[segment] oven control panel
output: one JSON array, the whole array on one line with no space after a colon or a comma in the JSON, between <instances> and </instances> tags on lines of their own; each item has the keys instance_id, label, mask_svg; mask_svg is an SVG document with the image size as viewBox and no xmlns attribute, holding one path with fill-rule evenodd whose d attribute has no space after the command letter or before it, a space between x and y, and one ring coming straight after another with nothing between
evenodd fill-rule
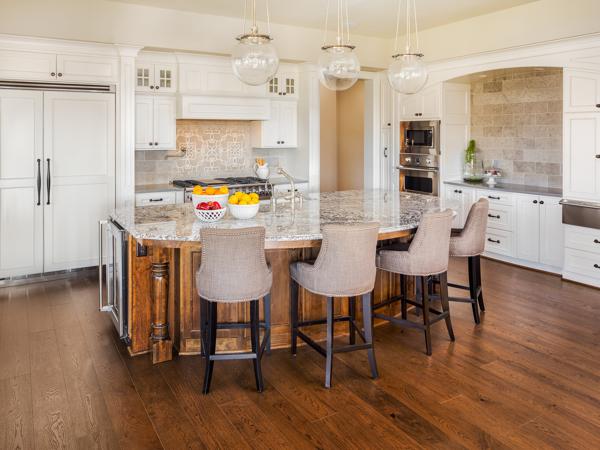
<instances>
[{"instance_id":1,"label":"oven control panel","mask_svg":"<svg viewBox=\"0 0 600 450\"><path fill-rule=\"evenodd\" d=\"M400 162L402 166L409 167L432 168L439 168L439 157L436 155L412 154L405 154L400 154Z\"/></svg>"}]
</instances>

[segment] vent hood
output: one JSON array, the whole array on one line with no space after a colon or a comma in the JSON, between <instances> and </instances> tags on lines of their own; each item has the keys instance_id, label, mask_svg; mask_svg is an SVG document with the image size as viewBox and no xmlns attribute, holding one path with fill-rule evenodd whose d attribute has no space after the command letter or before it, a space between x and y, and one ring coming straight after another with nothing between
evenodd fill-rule
<instances>
[{"instance_id":1,"label":"vent hood","mask_svg":"<svg viewBox=\"0 0 600 450\"><path fill-rule=\"evenodd\" d=\"M265 98L245 97L180 95L178 105L178 119L185 119L224 120L246 120L250 121L259 120L269 120L271 115L270 100Z\"/></svg>"}]
</instances>

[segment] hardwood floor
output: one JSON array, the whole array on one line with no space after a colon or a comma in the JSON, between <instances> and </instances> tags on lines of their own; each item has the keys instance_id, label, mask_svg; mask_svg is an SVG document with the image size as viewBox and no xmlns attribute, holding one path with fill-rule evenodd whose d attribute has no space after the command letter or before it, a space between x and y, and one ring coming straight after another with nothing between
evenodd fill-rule
<instances>
[{"instance_id":1,"label":"hardwood floor","mask_svg":"<svg viewBox=\"0 0 600 450\"><path fill-rule=\"evenodd\" d=\"M380 379L370 380L366 351L335 355L332 390L323 389L324 359L310 349L301 347L295 359L286 351L275 351L263 359L265 393L255 393L252 367L249 361L217 362L210 396L201 395L203 361L198 357L183 357L152 366L150 354L130 359L123 344L118 340L108 317L98 312L96 279L81 278L0 289L0 449L108 448L137 449L234 448L600 448L600 291L563 281L556 277L483 259L482 264L486 308L480 327L473 325L470 304L450 304L457 341L450 344L443 324L434 327L432 358L425 355L423 334L415 330L403 331L384 324L375 333ZM466 261L452 261L450 273L451 281L466 281Z\"/></svg>"}]
</instances>

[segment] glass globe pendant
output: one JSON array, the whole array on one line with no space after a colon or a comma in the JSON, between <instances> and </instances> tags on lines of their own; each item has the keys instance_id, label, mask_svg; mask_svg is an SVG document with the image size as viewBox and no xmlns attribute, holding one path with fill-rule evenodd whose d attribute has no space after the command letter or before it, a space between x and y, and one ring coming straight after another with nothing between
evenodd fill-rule
<instances>
[{"instance_id":1,"label":"glass globe pendant","mask_svg":"<svg viewBox=\"0 0 600 450\"><path fill-rule=\"evenodd\" d=\"M417 53L401 54L392 56L393 60L388 69L388 79L393 89L398 92L404 94L413 94L421 90L425 85L428 79L428 72L422 61L423 54Z\"/></svg>"},{"instance_id":2,"label":"glass globe pendant","mask_svg":"<svg viewBox=\"0 0 600 450\"><path fill-rule=\"evenodd\" d=\"M322 46L320 56L318 62L318 71L319 79L322 85L331 90L340 91L351 88L358 80L361 68L360 63L357 56L354 52L355 47L349 43L349 25L347 0L337 0L337 37L336 44ZM327 24L329 12L329 3L328 1L325 22L325 36L327 33Z\"/></svg>"},{"instance_id":3,"label":"glass globe pendant","mask_svg":"<svg viewBox=\"0 0 600 450\"><path fill-rule=\"evenodd\" d=\"M253 0L253 23L249 33L240 35L236 38L238 43L234 48L232 52L232 69L237 78L244 83L249 85L256 86L264 84L271 80L276 73L279 65L279 59L275 48L272 43L272 39L269 34L260 34L256 22L256 0ZM268 1L267 3L267 20L268 18Z\"/></svg>"},{"instance_id":4,"label":"glass globe pendant","mask_svg":"<svg viewBox=\"0 0 600 450\"><path fill-rule=\"evenodd\" d=\"M354 47L350 45L332 45L322 47L322 52L319 58L318 65L318 72L321 83L328 89L338 91L349 89L357 82L360 71L360 64L356 55L353 51Z\"/></svg>"},{"instance_id":5,"label":"glass globe pendant","mask_svg":"<svg viewBox=\"0 0 600 450\"><path fill-rule=\"evenodd\" d=\"M392 61L388 68L388 79L393 89L402 94L413 94L418 92L426 85L428 78L428 71L422 60L424 55L418 51L414 52L411 50L412 44L412 31L414 26L415 39L417 50L419 46L416 7L415 0L406 0L406 49L404 53L398 53L392 56ZM402 0L398 0L398 8L396 30L395 48L398 49L398 39Z\"/></svg>"}]
</instances>

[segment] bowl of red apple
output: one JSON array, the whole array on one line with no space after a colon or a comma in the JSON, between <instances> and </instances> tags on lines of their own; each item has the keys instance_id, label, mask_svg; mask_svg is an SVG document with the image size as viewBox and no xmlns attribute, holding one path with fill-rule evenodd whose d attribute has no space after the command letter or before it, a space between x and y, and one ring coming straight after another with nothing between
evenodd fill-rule
<instances>
[{"instance_id":1,"label":"bowl of red apple","mask_svg":"<svg viewBox=\"0 0 600 450\"><path fill-rule=\"evenodd\" d=\"M221 219L225 214L227 208L223 206L217 201L210 201L206 202L199 202L194 209L195 214L198 219L204 222L215 222Z\"/></svg>"}]
</instances>

